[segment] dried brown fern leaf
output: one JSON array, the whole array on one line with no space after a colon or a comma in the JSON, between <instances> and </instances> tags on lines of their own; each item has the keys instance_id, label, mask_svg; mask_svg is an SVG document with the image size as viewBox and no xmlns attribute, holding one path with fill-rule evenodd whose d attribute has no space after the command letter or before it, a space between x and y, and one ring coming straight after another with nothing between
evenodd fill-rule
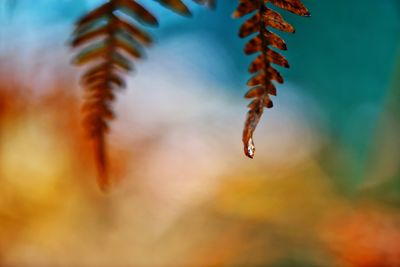
<instances>
[{"instance_id":1,"label":"dried brown fern leaf","mask_svg":"<svg viewBox=\"0 0 400 267\"><path fill-rule=\"evenodd\" d=\"M90 64L90 66L82 76L81 82L86 91L86 98L83 106L84 120L84 126L87 130L89 136L94 142L94 150L99 176L99 185L104 191L109 187L110 181L108 176L105 137L109 129L108 122L114 118L111 103L115 97L115 91L126 86L122 75L133 70L132 59L139 59L143 57L143 48L148 47L152 42L152 38L141 28L134 23L138 22L143 25L158 26L158 20L151 12L134 0L108 0L102 5L94 9L77 21L71 44L73 48L83 47L73 60L74 64L81 66ZM182 15L190 16L191 14L187 6L180 0L158 0L159 3ZM214 0L201 0L196 2L206 4Z\"/></svg>"},{"instance_id":2,"label":"dried brown fern leaf","mask_svg":"<svg viewBox=\"0 0 400 267\"><path fill-rule=\"evenodd\" d=\"M283 39L268 29L270 27L281 31L293 33L295 31L294 27L284 20L284 18L277 12L269 8L267 5L269 3L298 15L308 17L310 13L300 0L240 0L238 6L233 15L236 18L242 17L248 14L252 14L252 16L244 22L239 31L239 36L242 38L255 34L248 42L245 46L244 50L245 54L250 55L256 53L260 53L252 62L249 67L249 72L255 75L246 83L250 88L244 98L253 99L248 106L249 109L245 123L242 140L244 145L244 152L248 157L254 158L255 148L253 140L253 134L259 122L265 108L273 108L273 103L269 95L276 95L276 89L273 81L280 83L285 82L280 73L274 68L272 64L287 68L289 68L288 61L280 54L271 48L287 51L287 47Z\"/></svg>"}]
</instances>

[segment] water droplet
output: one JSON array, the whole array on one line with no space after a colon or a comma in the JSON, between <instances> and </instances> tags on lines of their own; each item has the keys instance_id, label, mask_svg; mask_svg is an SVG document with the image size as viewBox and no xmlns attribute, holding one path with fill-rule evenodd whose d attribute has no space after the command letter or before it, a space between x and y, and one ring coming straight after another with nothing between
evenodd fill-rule
<instances>
[{"instance_id":1,"label":"water droplet","mask_svg":"<svg viewBox=\"0 0 400 267\"><path fill-rule=\"evenodd\" d=\"M247 145L247 151L246 155L250 158L253 158L255 153L255 146L252 138L250 138Z\"/></svg>"}]
</instances>

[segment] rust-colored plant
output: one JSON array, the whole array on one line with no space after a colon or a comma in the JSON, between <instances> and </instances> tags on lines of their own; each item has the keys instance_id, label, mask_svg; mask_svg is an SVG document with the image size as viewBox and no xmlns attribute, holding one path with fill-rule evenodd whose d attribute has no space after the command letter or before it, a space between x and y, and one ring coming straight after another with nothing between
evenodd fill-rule
<instances>
[{"instance_id":1,"label":"rust-colored plant","mask_svg":"<svg viewBox=\"0 0 400 267\"><path fill-rule=\"evenodd\" d=\"M107 170L105 140L105 135L108 130L108 121L114 118L111 103L115 97L115 91L126 86L122 75L133 70L132 59L142 58L143 48L149 46L152 42L151 37L142 29L131 21L136 21L143 25L158 26L157 18L135 0L108 0L103 4L82 17L76 24L71 44L73 48L85 46L76 56L73 63L80 66L94 62L82 76L81 82L86 90L85 102L83 106L84 117L84 126L87 130L89 136L94 142L96 161L99 173L99 185L104 190L110 185ZM182 15L189 16L190 12L186 5L180 0L158 0L159 3ZM198 3L211 6L215 5L215 0L194 0ZM133 18L128 20L124 16Z\"/></svg>"},{"instance_id":2,"label":"rust-colored plant","mask_svg":"<svg viewBox=\"0 0 400 267\"><path fill-rule=\"evenodd\" d=\"M300 0L240 0L239 5L233 15L236 18L245 16L247 14L255 12L253 16L246 20L240 29L239 36L243 38L250 36L251 34L258 33L245 45L244 52L248 55L256 53L260 53L252 62L249 68L249 72L254 75L246 84L251 88L244 97L254 100L248 105L249 109L245 123L243 134L244 152L248 157L254 158L255 148L253 140L253 134L263 113L264 108L273 108L273 103L269 95L276 95L276 89L273 80L282 84L284 80L280 73L271 65L274 64L284 67L289 68L288 61L280 54L272 49L272 47L281 50L286 50L287 47L283 39L268 29L269 26L278 30L292 33L295 31L294 27L284 20L280 14L267 6L268 2L278 7L284 9L301 16L310 16L309 12Z\"/></svg>"}]
</instances>

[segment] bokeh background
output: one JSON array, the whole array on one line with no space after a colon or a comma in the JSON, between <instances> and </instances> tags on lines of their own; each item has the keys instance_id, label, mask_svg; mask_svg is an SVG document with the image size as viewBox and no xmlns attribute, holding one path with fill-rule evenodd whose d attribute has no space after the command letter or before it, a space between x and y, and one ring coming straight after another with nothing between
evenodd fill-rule
<instances>
[{"instance_id":1,"label":"bokeh background","mask_svg":"<svg viewBox=\"0 0 400 267\"><path fill-rule=\"evenodd\" d=\"M90 9L100 4L102 0L2 0L0 7L0 267L72 266L81 267L135 266L143 267L208 266L327 267L399 267L400 261L400 0L364 0L304 1L312 13L312 18L300 18L286 12L284 16L297 27L296 35L283 34L290 50L284 53L291 64L291 69L282 71L287 83L279 86L274 108L266 112L255 136L257 151L254 161L245 158L242 151L241 134L247 103L242 97L246 90L247 66L252 58L241 53L245 42L236 37L241 21L230 19L238 1L219 0L217 10L211 11L186 1L194 13L193 18L183 18L148 0L139 1L159 16L161 27L150 30L157 42L147 53L147 60L136 63L136 73L128 77L128 88L118 94L115 108L118 118L112 124L108 142L114 186L108 194L101 193L96 184L96 174L90 146L80 125L82 93L78 80L82 70L69 65L73 53L67 45L74 21Z\"/></svg>"}]
</instances>

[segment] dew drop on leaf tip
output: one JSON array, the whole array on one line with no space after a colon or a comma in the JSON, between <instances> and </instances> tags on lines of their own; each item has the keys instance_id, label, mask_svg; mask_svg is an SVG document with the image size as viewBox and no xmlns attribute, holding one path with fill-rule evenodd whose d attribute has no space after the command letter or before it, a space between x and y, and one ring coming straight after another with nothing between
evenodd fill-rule
<instances>
[{"instance_id":1,"label":"dew drop on leaf tip","mask_svg":"<svg viewBox=\"0 0 400 267\"><path fill-rule=\"evenodd\" d=\"M248 141L246 149L246 156L250 157L248 158L253 158L255 153L255 146L252 138L251 137Z\"/></svg>"}]
</instances>

